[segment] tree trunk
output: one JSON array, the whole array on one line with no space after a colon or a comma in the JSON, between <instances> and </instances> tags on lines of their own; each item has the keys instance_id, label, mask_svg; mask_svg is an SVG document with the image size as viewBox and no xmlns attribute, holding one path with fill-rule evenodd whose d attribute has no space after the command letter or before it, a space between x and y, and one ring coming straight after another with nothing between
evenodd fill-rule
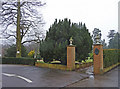
<instances>
[{"instance_id":1,"label":"tree trunk","mask_svg":"<svg viewBox=\"0 0 120 89\"><path fill-rule=\"evenodd\" d=\"M16 35L17 35L16 38L17 36L16 41L16 57L21 57L21 39L20 26L20 0L18 0L17 4L18 4L17 17L17 28Z\"/></svg>"}]
</instances>

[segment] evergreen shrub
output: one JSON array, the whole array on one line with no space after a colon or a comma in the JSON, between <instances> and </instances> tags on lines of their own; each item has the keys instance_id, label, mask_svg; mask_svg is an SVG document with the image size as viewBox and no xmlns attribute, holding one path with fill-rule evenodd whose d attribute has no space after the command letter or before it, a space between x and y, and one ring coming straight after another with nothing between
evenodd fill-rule
<instances>
[{"instance_id":1,"label":"evergreen shrub","mask_svg":"<svg viewBox=\"0 0 120 89\"><path fill-rule=\"evenodd\" d=\"M2 57L2 64L17 64L30 65L35 65L35 63L37 59L31 58L26 58L22 57L22 58L8 57L4 57L3 59Z\"/></svg>"},{"instance_id":2,"label":"evergreen shrub","mask_svg":"<svg viewBox=\"0 0 120 89\"><path fill-rule=\"evenodd\" d=\"M103 51L103 62L104 68L111 66L114 64L118 63L119 61L120 63L120 50L116 49L106 49L104 50Z\"/></svg>"}]
</instances>

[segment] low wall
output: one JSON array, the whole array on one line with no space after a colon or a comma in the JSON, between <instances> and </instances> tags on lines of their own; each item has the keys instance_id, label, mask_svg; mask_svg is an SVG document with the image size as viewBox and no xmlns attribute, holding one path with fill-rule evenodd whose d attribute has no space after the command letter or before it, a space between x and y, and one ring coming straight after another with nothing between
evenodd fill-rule
<instances>
[{"instance_id":1,"label":"low wall","mask_svg":"<svg viewBox=\"0 0 120 89\"><path fill-rule=\"evenodd\" d=\"M58 64L54 64L42 63L37 62L36 61L35 66L39 67L50 68L63 70L71 70L73 69L68 69L67 66Z\"/></svg>"},{"instance_id":2,"label":"low wall","mask_svg":"<svg viewBox=\"0 0 120 89\"><path fill-rule=\"evenodd\" d=\"M57 64L53 64L43 63L37 62L36 61L35 66L39 67L50 68L56 69L65 70L71 71L74 70L74 69L68 68L66 67L68 66ZM75 70L76 69L88 67L92 65L94 63L91 62L89 63L79 64L75 65Z\"/></svg>"}]
</instances>

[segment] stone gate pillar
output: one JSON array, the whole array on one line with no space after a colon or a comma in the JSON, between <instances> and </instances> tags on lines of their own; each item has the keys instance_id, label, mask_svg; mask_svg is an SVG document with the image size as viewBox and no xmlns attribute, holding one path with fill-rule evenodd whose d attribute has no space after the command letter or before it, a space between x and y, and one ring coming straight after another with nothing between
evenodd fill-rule
<instances>
[{"instance_id":1,"label":"stone gate pillar","mask_svg":"<svg viewBox=\"0 0 120 89\"><path fill-rule=\"evenodd\" d=\"M71 45L70 45L68 46L67 47L67 68L73 70L75 69L75 46Z\"/></svg>"},{"instance_id":2,"label":"stone gate pillar","mask_svg":"<svg viewBox=\"0 0 120 89\"><path fill-rule=\"evenodd\" d=\"M94 63L93 62L94 66L94 74L101 74L103 69L103 45L99 44L95 44L97 45L94 45L93 51L93 55Z\"/></svg>"},{"instance_id":3,"label":"stone gate pillar","mask_svg":"<svg viewBox=\"0 0 120 89\"><path fill-rule=\"evenodd\" d=\"M73 41L72 36L69 41L70 41L70 44L71 45L67 46L67 68L71 70L74 70L75 68L75 47L72 43Z\"/></svg>"},{"instance_id":4,"label":"stone gate pillar","mask_svg":"<svg viewBox=\"0 0 120 89\"><path fill-rule=\"evenodd\" d=\"M94 46L93 50L93 54L94 64L93 62L94 66L93 64L94 68L94 74L101 74L103 70L103 47L101 39L102 33L101 35L101 30L100 30L96 28L94 28L93 34Z\"/></svg>"}]
</instances>

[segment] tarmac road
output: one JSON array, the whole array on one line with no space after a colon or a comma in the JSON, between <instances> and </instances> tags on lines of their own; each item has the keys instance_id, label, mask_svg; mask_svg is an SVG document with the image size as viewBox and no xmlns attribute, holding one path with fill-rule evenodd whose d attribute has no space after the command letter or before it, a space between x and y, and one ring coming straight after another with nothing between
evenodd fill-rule
<instances>
[{"instance_id":1,"label":"tarmac road","mask_svg":"<svg viewBox=\"0 0 120 89\"><path fill-rule=\"evenodd\" d=\"M73 71L69 72L70 71L64 71L53 69L45 68L41 68L33 66L29 66L17 65L4 65L6 64L2 65L2 87L63 87L71 84L72 83L73 83L89 76L86 74L81 74L77 72Z\"/></svg>"},{"instance_id":2,"label":"tarmac road","mask_svg":"<svg viewBox=\"0 0 120 89\"><path fill-rule=\"evenodd\" d=\"M2 87L118 87L118 82L120 88L120 81L119 83L120 79L118 71L120 71L120 67L118 67L110 71L103 75L95 76L90 75L81 73L74 71L64 71L52 69L46 68L42 68L33 66L17 65L2 65Z\"/></svg>"},{"instance_id":3,"label":"tarmac road","mask_svg":"<svg viewBox=\"0 0 120 89\"><path fill-rule=\"evenodd\" d=\"M81 81L79 81L73 84L68 85L67 87L119 87L119 89L120 89L120 66L116 68L111 70L111 71L108 72L103 75L97 75L93 77L88 78Z\"/></svg>"}]
</instances>

